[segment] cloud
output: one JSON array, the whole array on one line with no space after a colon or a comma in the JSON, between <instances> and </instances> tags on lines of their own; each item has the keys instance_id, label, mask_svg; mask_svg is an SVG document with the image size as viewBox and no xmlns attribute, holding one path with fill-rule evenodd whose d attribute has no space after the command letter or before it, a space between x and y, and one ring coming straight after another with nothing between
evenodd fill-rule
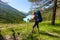
<instances>
[{"instance_id":1,"label":"cloud","mask_svg":"<svg viewBox=\"0 0 60 40\"><path fill-rule=\"evenodd\" d=\"M35 16L33 15L29 15L27 16L25 16L27 17L22 19L26 22L28 22Z\"/></svg>"},{"instance_id":2,"label":"cloud","mask_svg":"<svg viewBox=\"0 0 60 40\"><path fill-rule=\"evenodd\" d=\"M8 3L8 0L0 0L6 3Z\"/></svg>"}]
</instances>

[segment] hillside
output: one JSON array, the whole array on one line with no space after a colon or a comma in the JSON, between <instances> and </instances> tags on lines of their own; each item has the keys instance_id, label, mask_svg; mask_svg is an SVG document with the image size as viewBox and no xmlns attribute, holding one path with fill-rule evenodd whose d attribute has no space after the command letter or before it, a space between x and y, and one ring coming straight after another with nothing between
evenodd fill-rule
<instances>
[{"instance_id":1,"label":"hillside","mask_svg":"<svg viewBox=\"0 0 60 40\"><path fill-rule=\"evenodd\" d=\"M18 22L22 21L25 16L22 12L19 11L7 4L3 2L0 2L0 22Z\"/></svg>"}]
</instances>

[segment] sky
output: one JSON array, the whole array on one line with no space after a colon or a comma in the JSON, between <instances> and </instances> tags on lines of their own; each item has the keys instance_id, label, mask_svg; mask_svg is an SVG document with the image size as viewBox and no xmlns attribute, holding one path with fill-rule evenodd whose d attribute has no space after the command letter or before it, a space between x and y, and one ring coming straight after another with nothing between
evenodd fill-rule
<instances>
[{"instance_id":1,"label":"sky","mask_svg":"<svg viewBox=\"0 0 60 40\"><path fill-rule=\"evenodd\" d=\"M31 5L30 1L29 3L28 0L1 0L8 3L9 5L22 12L28 13L30 9Z\"/></svg>"}]
</instances>

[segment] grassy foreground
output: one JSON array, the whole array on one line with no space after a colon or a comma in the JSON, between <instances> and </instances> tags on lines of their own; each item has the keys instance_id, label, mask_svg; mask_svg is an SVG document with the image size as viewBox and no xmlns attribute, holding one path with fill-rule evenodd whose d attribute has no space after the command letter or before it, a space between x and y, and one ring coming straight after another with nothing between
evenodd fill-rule
<instances>
[{"instance_id":1,"label":"grassy foreground","mask_svg":"<svg viewBox=\"0 0 60 40\"><path fill-rule=\"evenodd\" d=\"M51 25L51 22L47 21L48 22L43 22L39 24L40 29L39 27L40 31L38 34L37 29L36 27L33 33L30 31L32 31L32 27L34 23L33 22L27 23L14 24L6 24L0 23L0 31L1 29L0 36L1 34L4 38L6 35L12 36L14 32L16 37L18 34L19 33L21 40L60 40L60 21L56 21L56 25L52 26L54 25ZM13 28L14 31L12 31Z\"/></svg>"}]
</instances>

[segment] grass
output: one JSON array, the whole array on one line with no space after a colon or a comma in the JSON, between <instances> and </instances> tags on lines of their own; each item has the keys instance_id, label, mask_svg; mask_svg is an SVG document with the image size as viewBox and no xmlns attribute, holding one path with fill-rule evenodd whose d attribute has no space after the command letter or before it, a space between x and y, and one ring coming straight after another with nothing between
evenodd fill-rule
<instances>
[{"instance_id":1,"label":"grass","mask_svg":"<svg viewBox=\"0 0 60 40\"><path fill-rule=\"evenodd\" d=\"M40 31L38 34L37 29L38 28L35 28L33 33L30 31L32 31L32 27L34 23L33 22L27 23L15 24L4 24L0 23L1 35L6 36L4 35L8 35L12 36L13 35L12 28L14 31L16 36L17 36L19 32L21 35L22 40L60 40L60 21L56 21L56 25L52 26L54 25L51 25L51 22L47 21L45 22L43 22L39 24L40 29L39 27Z\"/></svg>"}]
</instances>

